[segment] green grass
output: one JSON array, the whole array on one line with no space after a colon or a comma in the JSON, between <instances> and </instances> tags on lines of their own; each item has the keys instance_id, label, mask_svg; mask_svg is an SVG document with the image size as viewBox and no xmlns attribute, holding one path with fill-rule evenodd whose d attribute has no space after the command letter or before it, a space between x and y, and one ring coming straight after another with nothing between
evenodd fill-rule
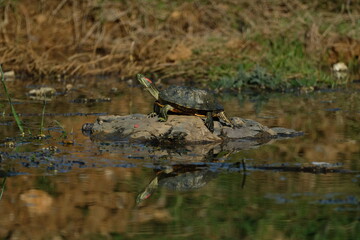
<instances>
[{"instance_id":1,"label":"green grass","mask_svg":"<svg viewBox=\"0 0 360 240\"><path fill-rule=\"evenodd\" d=\"M278 76L274 75L268 73L266 69L261 67L258 65L251 71L247 72L243 65L239 65L237 70L235 74L227 75L222 77L217 81L212 82L211 87L218 89L225 89L238 90L246 87L246 88L269 89L273 90L284 87L286 86L282 86L282 80Z\"/></svg>"},{"instance_id":2,"label":"green grass","mask_svg":"<svg viewBox=\"0 0 360 240\"><path fill-rule=\"evenodd\" d=\"M305 46L301 41L294 39L285 39L280 37L272 40L263 40L257 39L261 45L265 55L259 60L257 64L253 64L249 61L245 61L246 65L241 64L240 61L231 63L226 63L216 66L211 67L209 71L209 78L211 81L211 87L218 89L233 89L237 90L247 88L273 90L295 89L305 87L334 87L334 80L329 71L325 71L322 64L311 58L305 51Z\"/></svg>"},{"instance_id":3,"label":"green grass","mask_svg":"<svg viewBox=\"0 0 360 240\"><path fill-rule=\"evenodd\" d=\"M294 87L307 86L314 86L318 83L325 82L328 80L320 77L325 75L319 73L322 73L317 63L308 56L305 52L304 45L299 40L287 41L281 38L270 41L265 41L265 48L268 49L264 62L266 66L268 66L269 70L275 74L282 77L284 82L287 82L290 86Z\"/></svg>"}]
</instances>

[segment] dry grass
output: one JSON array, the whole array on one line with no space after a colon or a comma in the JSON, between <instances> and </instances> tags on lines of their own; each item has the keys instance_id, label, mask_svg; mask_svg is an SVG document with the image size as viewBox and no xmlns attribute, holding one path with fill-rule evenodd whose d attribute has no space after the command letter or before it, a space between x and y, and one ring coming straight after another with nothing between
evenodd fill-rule
<instances>
[{"instance_id":1,"label":"dry grass","mask_svg":"<svg viewBox=\"0 0 360 240\"><path fill-rule=\"evenodd\" d=\"M268 47L263 41L275 41L280 38L286 39L290 42L295 39L300 40L310 57L323 65L330 64L341 59L348 61L358 60L360 49L359 45L360 19L358 4L327 3L327 1L315 1L309 4L304 1L261 1L229 0L221 2L215 1L175 1L165 0L147 1L143 0L105 1L86 0L38 1L22 0L16 1L6 0L0 2L0 61L6 69L38 76L77 76L111 74L118 74L122 79L140 72L150 72L165 77L184 75L190 77L198 76L206 77L213 66L226 63L234 66L242 62L253 63L260 63L267 58Z\"/></svg>"}]
</instances>

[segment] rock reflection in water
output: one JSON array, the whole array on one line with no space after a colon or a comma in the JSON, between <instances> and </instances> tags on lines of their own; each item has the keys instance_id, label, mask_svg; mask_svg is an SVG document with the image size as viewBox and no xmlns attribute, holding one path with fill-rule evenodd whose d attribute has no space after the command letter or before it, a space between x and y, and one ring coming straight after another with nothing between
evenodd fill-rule
<instances>
[{"instance_id":1,"label":"rock reflection in water","mask_svg":"<svg viewBox=\"0 0 360 240\"><path fill-rule=\"evenodd\" d=\"M169 144L165 145L151 144L143 144L124 142L95 142L100 153L109 157L109 158L113 158L117 156L125 156L129 159L125 161L129 162L130 158L132 163L144 164L151 163L183 163L206 162L221 158L223 160L229 159L240 154L243 150L257 149L263 145L277 140L267 139L258 139L237 141L205 143L203 144L183 145ZM109 164L111 164L111 160L109 160Z\"/></svg>"}]
</instances>

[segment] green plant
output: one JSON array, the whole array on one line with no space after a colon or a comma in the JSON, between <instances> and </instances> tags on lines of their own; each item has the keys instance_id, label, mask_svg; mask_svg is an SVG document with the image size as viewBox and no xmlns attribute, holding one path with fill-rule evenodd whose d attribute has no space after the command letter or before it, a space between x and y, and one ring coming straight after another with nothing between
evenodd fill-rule
<instances>
[{"instance_id":1,"label":"green plant","mask_svg":"<svg viewBox=\"0 0 360 240\"><path fill-rule=\"evenodd\" d=\"M3 85L5 93L8 99L9 105L10 103L11 110L18 127L20 131L22 136L26 135L25 134L24 130L22 126L22 123L12 103L11 97L7 89L5 81L4 73L2 69L1 64L0 65L1 81Z\"/></svg>"},{"instance_id":2,"label":"green plant","mask_svg":"<svg viewBox=\"0 0 360 240\"><path fill-rule=\"evenodd\" d=\"M60 122L56 120L53 121L62 129L61 133L62 132L61 138L63 139L67 139L68 135L67 132Z\"/></svg>"},{"instance_id":3,"label":"green plant","mask_svg":"<svg viewBox=\"0 0 360 240\"><path fill-rule=\"evenodd\" d=\"M323 71L317 62L306 54L304 45L299 39L285 39L280 37L275 39L267 41L263 43L268 50L263 63L266 66L277 76L281 76L283 80L282 82L289 87L297 88L298 87L306 87L319 85L323 84L332 85L328 74Z\"/></svg>"},{"instance_id":4,"label":"green plant","mask_svg":"<svg viewBox=\"0 0 360 240\"><path fill-rule=\"evenodd\" d=\"M219 89L242 89L243 87L247 87L261 89L269 89L274 90L283 88L288 86L286 84L281 77L275 74L271 74L264 68L258 65L251 71L247 72L243 65L239 65L236 73L232 75L226 75L218 80L212 82L212 87Z\"/></svg>"},{"instance_id":5,"label":"green plant","mask_svg":"<svg viewBox=\"0 0 360 240\"><path fill-rule=\"evenodd\" d=\"M42 115L41 119L40 132L40 136L44 136L43 132L44 126L45 111L46 105L46 100L44 100L43 103Z\"/></svg>"}]
</instances>

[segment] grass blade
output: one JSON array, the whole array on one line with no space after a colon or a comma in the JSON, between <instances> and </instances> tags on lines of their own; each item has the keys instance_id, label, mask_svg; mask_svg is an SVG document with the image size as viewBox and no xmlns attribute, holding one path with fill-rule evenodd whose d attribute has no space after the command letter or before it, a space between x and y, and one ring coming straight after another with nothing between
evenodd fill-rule
<instances>
[{"instance_id":1,"label":"grass blade","mask_svg":"<svg viewBox=\"0 0 360 240\"><path fill-rule=\"evenodd\" d=\"M46 104L46 100L44 100L43 103L42 115L41 120L40 133L41 137L43 135L44 121L45 112Z\"/></svg>"},{"instance_id":2,"label":"grass blade","mask_svg":"<svg viewBox=\"0 0 360 240\"><path fill-rule=\"evenodd\" d=\"M2 68L0 63L0 65L1 81L3 85L5 93L8 99L9 105L10 103L11 110L22 136L24 136L25 135L24 130L22 126L21 120L16 112L11 100L11 98L9 94L6 86L4 74Z\"/></svg>"}]
</instances>

